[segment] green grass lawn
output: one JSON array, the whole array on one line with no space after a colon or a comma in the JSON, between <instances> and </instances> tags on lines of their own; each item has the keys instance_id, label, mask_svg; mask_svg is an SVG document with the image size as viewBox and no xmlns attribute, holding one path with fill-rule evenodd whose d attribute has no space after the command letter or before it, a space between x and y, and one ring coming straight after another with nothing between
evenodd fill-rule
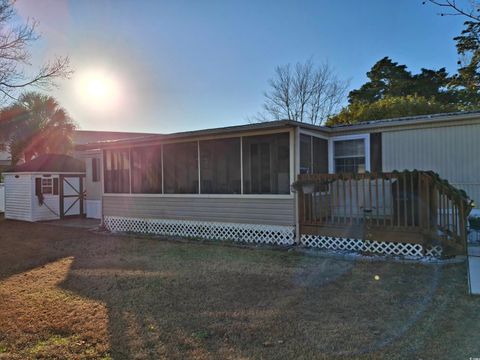
<instances>
[{"instance_id":1,"label":"green grass lawn","mask_svg":"<svg viewBox=\"0 0 480 360\"><path fill-rule=\"evenodd\" d=\"M442 266L377 262L355 262L308 256L295 252L234 247L219 243L179 242L128 236L102 235L79 229L0 220L0 359L162 359L310 359L315 358L466 359L480 356L480 298L467 296L465 264Z\"/></svg>"}]
</instances>

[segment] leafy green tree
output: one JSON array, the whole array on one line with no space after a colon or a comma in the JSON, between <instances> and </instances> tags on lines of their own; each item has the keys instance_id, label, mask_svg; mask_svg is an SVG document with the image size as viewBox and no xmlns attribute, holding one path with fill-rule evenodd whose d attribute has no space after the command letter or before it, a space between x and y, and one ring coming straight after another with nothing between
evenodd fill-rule
<instances>
[{"instance_id":1,"label":"leafy green tree","mask_svg":"<svg viewBox=\"0 0 480 360\"><path fill-rule=\"evenodd\" d=\"M458 74L452 78L452 85L457 87L460 94L460 100L467 105L480 105L480 22L469 21L465 22L466 27L462 32L460 36L455 37L457 51L460 56Z\"/></svg>"},{"instance_id":2,"label":"leafy green tree","mask_svg":"<svg viewBox=\"0 0 480 360\"><path fill-rule=\"evenodd\" d=\"M2 110L0 114L0 132L8 139L6 148L10 151L12 164L15 165L19 160L23 159L27 161L41 154L48 153L67 153L71 151L73 143L72 136L76 126L74 122L69 116L65 109L63 109L53 97L48 96L38 93L30 92L20 96L19 100L12 105Z\"/></svg>"},{"instance_id":3,"label":"leafy green tree","mask_svg":"<svg viewBox=\"0 0 480 360\"><path fill-rule=\"evenodd\" d=\"M352 103L361 102L372 103L383 98L385 96L404 96L408 91L409 82L411 79L411 73L406 70L407 67L394 62L388 57L384 57L375 64L367 74L369 81L363 85L358 90L354 90L349 93L349 102Z\"/></svg>"},{"instance_id":4,"label":"leafy green tree","mask_svg":"<svg viewBox=\"0 0 480 360\"><path fill-rule=\"evenodd\" d=\"M480 1L458 2L454 0L430 0L422 2L424 4L429 3L437 6L441 9L440 16L460 16L467 19L464 24L465 28L459 36L455 37L457 51L460 58L458 62L458 74L454 75L448 85L450 89L454 89L458 94L458 101L467 106L479 108L480 104Z\"/></svg>"},{"instance_id":5,"label":"leafy green tree","mask_svg":"<svg viewBox=\"0 0 480 360\"><path fill-rule=\"evenodd\" d=\"M466 27L459 36L455 37L457 51L460 57L458 73L450 77L445 68L435 70L422 68L418 74L412 74L405 66L392 61L389 57L385 57L377 62L367 74L369 80L358 89L349 92L349 105L341 110L339 114L329 117L328 125L355 123L361 121L447 112L480 109L480 2L471 0L468 5L452 0L428 0L428 2L442 8L441 16L458 15L468 18L465 23Z\"/></svg>"},{"instance_id":6,"label":"leafy green tree","mask_svg":"<svg viewBox=\"0 0 480 360\"><path fill-rule=\"evenodd\" d=\"M455 102L457 96L455 92L447 89L450 79L445 68L434 70L422 68L420 73L414 75L408 71L406 65L400 65L396 62L394 62L387 56L376 62L367 74L369 81L363 85L357 90L352 90L349 94L349 100L350 104L359 102L372 103L387 97L399 97L411 95L415 95L422 96L427 98L434 97L440 102L447 103Z\"/></svg>"},{"instance_id":7,"label":"leafy green tree","mask_svg":"<svg viewBox=\"0 0 480 360\"><path fill-rule=\"evenodd\" d=\"M422 96L412 95L406 96L387 96L379 100L372 103L362 102L355 102L346 107L338 114L330 118L327 122L328 126L343 124L352 124L364 121L411 116L452 112L461 110L456 104L444 104L439 102L434 98L427 98Z\"/></svg>"}]
</instances>

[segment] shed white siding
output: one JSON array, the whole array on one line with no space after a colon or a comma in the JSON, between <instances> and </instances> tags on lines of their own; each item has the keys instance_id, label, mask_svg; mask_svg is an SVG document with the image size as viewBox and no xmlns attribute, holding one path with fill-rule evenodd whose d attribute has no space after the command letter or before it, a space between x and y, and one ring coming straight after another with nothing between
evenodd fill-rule
<instances>
[{"instance_id":1,"label":"shed white siding","mask_svg":"<svg viewBox=\"0 0 480 360\"><path fill-rule=\"evenodd\" d=\"M0 183L0 212L5 212L5 191L4 184L2 183Z\"/></svg>"},{"instance_id":2,"label":"shed white siding","mask_svg":"<svg viewBox=\"0 0 480 360\"><path fill-rule=\"evenodd\" d=\"M407 169L432 170L438 173L442 178L446 178L449 182L458 188L465 190L470 197L475 200L476 206L480 206L480 123L470 125L435 127L383 132L382 139L382 159L384 171L402 170Z\"/></svg>"},{"instance_id":3,"label":"shed white siding","mask_svg":"<svg viewBox=\"0 0 480 360\"><path fill-rule=\"evenodd\" d=\"M32 214L32 175L21 175L5 174L4 182L5 184L5 218L8 219L29 221L33 221Z\"/></svg>"},{"instance_id":4,"label":"shed white siding","mask_svg":"<svg viewBox=\"0 0 480 360\"><path fill-rule=\"evenodd\" d=\"M44 194L43 204L40 205L36 196L35 195L35 177L41 177L41 175L32 175L31 180L32 205L32 221L42 221L60 219L59 196L50 194ZM50 178L58 178L58 176L53 176Z\"/></svg>"}]
</instances>

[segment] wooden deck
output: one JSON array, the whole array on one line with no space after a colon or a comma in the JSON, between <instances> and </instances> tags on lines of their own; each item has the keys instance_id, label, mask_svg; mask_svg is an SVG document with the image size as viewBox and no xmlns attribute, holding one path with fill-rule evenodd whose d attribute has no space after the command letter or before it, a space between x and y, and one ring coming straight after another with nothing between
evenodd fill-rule
<instances>
[{"instance_id":1,"label":"wooden deck","mask_svg":"<svg viewBox=\"0 0 480 360\"><path fill-rule=\"evenodd\" d=\"M318 235L347 238L428 245L441 245L447 253L464 253L466 248L466 227L468 214L471 209L471 202L466 195L431 172L411 171L371 174L300 174L295 186L299 194L299 218L301 234Z\"/></svg>"}]
</instances>

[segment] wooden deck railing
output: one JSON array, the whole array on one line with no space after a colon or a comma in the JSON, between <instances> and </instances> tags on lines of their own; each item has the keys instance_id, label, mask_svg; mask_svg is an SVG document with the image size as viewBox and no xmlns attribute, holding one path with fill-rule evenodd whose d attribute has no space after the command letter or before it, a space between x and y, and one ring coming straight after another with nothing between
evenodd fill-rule
<instances>
[{"instance_id":1,"label":"wooden deck railing","mask_svg":"<svg viewBox=\"0 0 480 360\"><path fill-rule=\"evenodd\" d=\"M431 172L415 171L405 171L401 172L356 174L303 174L299 176L295 186L299 194L299 219L301 229L328 228L330 232L336 228L352 228L353 234L361 238L366 238L365 232L369 231L368 238L382 231L388 231L391 241L403 242L406 237L391 235L397 233L419 233L425 241L439 241L444 245L457 248L463 248L466 240L466 219L470 210L470 202L466 195Z\"/></svg>"}]
</instances>

